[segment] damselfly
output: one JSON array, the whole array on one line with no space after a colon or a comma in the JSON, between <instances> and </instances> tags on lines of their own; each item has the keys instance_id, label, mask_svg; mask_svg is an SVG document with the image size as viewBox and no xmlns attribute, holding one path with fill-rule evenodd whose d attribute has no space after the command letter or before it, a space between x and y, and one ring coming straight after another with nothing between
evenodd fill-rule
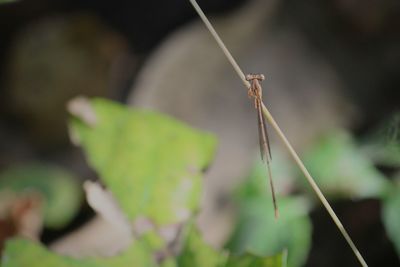
<instances>
[{"instance_id":1,"label":"damselfly","mask_svg":"<svg viewBox=\"0 0 400 267\"><path fill-rule=\"evenodd\" d=\"M262 110L262 88L260 82L264 80L265 76L262 74L246 74L246 80L250 82L250 86L248 89L248 96L254 98L254 103L256 111L257 111L258 125L259 143L260 147L261 159L266 163L268 172L270 186L271 188L272 198L274 209L275 217L278 218L278 210L276 200L274 187L272 177L270 166L270 162L272 159L269 139L266 125L264 116Z\"/></svg>"}]
</instances>

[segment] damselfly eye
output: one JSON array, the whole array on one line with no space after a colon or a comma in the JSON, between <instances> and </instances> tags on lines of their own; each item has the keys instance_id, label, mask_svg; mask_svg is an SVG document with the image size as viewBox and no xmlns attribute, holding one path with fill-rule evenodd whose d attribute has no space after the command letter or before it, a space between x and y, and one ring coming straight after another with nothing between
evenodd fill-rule
<instances>
[{"instance_id":1,"label":"damselfly eye","mask_svg":"<svg viewBox=\"0 0 400 267\"><path fill-rule=\"evenodd\" d=\"M261 80L265 80L265 76L262 74L259 75L259 76Z\"/></svg>"},{"instance_id":2,"label":"damselfly eye","mask_svg":"<svg viewBox=\"0 0 400 267\"><path fill-rule=\"evenodd\" d=\"M247 80L248 81L252 80L252 75L248 74L245 76L246 81Z\"/></svg>"}]
</instances>

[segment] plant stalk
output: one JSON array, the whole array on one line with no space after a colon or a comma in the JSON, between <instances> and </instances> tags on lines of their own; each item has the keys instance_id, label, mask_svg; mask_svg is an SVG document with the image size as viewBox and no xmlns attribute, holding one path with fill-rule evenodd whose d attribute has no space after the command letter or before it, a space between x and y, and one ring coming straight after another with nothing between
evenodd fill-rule
<instances>
[{"instance_id":1,"label":"plant stalk","mask_svg":"<svg viewBox=\"0 0 400 267\"><path fill-rule=\"evenodd\" d=\"M348 243L357 258L362 266L367 267L367 264L354 243L338 217L327 200L324 195L307 169L301 160L280 128L265 105L262 103L263 112L268 121L272 126L296 163L306 178L308 182L333 220L336 225L341 233Z\"/></svg>"},{"instance_id":2,"label":"plant stalk","mask_svg":"<svg viewBox=\"0 0 400 267\"><path fill-rule=\"evenodd\" d=\"M369 267L342 224L340 220L323 194L311 175L282 131L265 105L262 102L262 109L265 116L274 129L294 160L295 162L303 173L311 187L331 217L337 227L347 242L360 263L364 267ZM250 83L245 79L245 75L217 33L200 7L195 0L189 0L205 25L212 35L232 66L247 89L250 87Z\"/></svg>"}]
</instances>

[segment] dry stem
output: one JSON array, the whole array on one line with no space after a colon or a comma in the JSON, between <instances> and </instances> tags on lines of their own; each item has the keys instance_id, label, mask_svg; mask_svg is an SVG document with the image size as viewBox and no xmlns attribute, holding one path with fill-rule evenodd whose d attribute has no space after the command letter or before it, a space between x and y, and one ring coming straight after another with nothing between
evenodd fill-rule
<instances>
[{"instance_id":1,"label":"dry stem","mask_svg":"<svg viewBox=\"0 0 400 267\"><path fill-rule=\"evenodd\" d=\"M293 158L295 162L303 173L313 190L320 200L323 205L346 240L351 248L353 252L363 267L368 267L367 263L362 256L341 222L334 211L329 203L321 191L313 178L306 168L303 163L278 125L267 108L262 104L263 112L268 121L276 131L279 137ZM218 44L240 78L247 89L250 87L250 83L246 80L243 72L215 30L212 25L195 0L189 0L204 23Z\"/></svg>"}]
</instances>

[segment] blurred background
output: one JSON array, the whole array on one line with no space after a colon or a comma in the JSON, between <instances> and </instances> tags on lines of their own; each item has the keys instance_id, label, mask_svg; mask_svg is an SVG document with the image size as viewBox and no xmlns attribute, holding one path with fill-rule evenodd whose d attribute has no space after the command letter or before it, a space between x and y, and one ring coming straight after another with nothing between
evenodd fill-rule
<instances>
[{"instance_id":1,"label":"blurred background","mask_svg":"<svg viewBox=\"0 0 400 267\"><path fill-rule=\"evenodd\" d=\"M39 223L31 232L47 245L77 229L93 218L94 213L80 196L80 183L87 179L97 179L96 174L88 167L81 149L73 146L68 136L67 119L67 102L77 96L101 96L129 105L165 112L193 126L216 134L220 142L214 164L207 170L203 203L204 209L200 217L207 239L216 246L240 238L235 232L235 206L230 195L252 171L258 159L258 145L255 112L240 81L195 13L188 1L101 1L82 0L66 1L32 0L4 1L0 2L0 170L5 189L15 175L15 165L19 175L32 180L41 179L47 191L61 186L52 179L54 172L75 183L66 194L72 210L65 223L43 226ZM400 228L400 216L389 223L384 221L383 200L386 196L379 187L398 187L400 176L400 17L400 3L392 0L332 0L326 1L262 0L198 0L244 72L263 73L268 78L264 82L264 100L282 128L314 174L331 175L333 180L319 181L332 201L334 208L370 266L400 266L400 233L387 229ZM301 266L356 266L354 256L322 207L316 204L308 204L312 230L310 246ZM275 136L270 130L278 193L283 196L295 195L310 190L292 179L303 179L286 171L292 163ZM0 221L0 241L19 232L15 222L24 221L24 210L35 210L36 196L15 197L2 192L1 202L14 204L0 205L1 215L12 206L16 214L11 221L3 216Z\"/></svg>"}]
</instances>

